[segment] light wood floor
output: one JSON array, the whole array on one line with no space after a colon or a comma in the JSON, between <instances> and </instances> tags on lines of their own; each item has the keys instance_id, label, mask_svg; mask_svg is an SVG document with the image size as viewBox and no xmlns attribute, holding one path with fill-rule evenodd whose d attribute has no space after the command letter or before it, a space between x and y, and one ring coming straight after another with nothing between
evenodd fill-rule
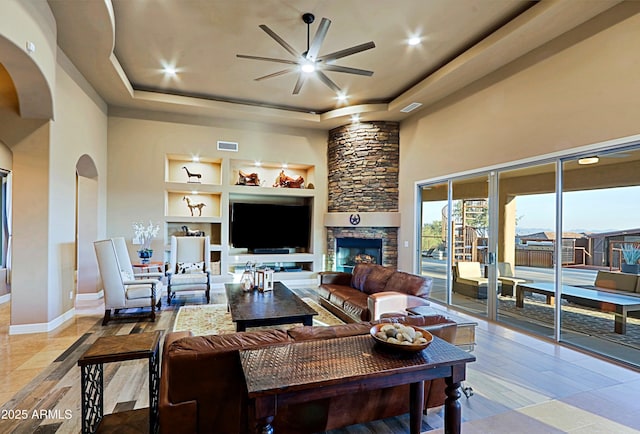
<instances>
[{"instance_id":1,"label":"light wood floor","mask_svg":"<svg viewBox=\"0 0 640 434\"><path fill-rule=\"evenodd\" d=\"M463 433L640 433L640 373L610 363L585 354L474 318L478 322L476 355L477 361L469 365L466 384L474 389L474 395L470 399L461 398L463 413ZM10 303L0 304L0 433L76 433L80 431L80 378L77 360L98 336L171 329L179 306L185 303L202 303L204 299L197 297L181 298L170 307L164 306L156 322L113 322L106 327L100 326L101 314L79 315L52 333L8 336ZM146 363L139 361L105 365L105 413L147 406ZM404 416L335 430L330 434L381 433L408 433L408 417ZM423 430L435 433L442 432L442 409L431 409L423 419ZM224 294L215 294L211 302L224 302ZM303 296L315 296L313 290L297 290Z\"/></svg>"}]
</instances>

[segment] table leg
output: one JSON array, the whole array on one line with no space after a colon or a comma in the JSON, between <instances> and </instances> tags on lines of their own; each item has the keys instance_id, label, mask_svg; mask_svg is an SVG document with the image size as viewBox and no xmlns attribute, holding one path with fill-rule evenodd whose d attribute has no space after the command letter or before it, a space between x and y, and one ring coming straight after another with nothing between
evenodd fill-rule
<instances>
[{"instance_id":1,"label":"table leg","mask_svg":"<svg viewBox=\"0 0 640 434\"><path fill-rule=\"evenodd\" d=\"M626 324L627 314L628 313L624 312L621 314L615 314L614 317L614 329L616 333L621 334L626 334Z\"/></svg>"},{"instance_id":2,"label":"table leg","mask_svg":"<svg viewBox=\"0 0 640 434\"><path fill-rule=\"evenodd\" d=\"M313 324L313 318L310 314L309 316L305 316L303 320L303 325L308 326L312 326Z\"/></svg>"},{"instance_id":3,"label":"table leg","mask_svg":"<svg viewBox=\"0 0 640 434\"><path fill-rule=\"evenodd\" d=\"M423 408L424 408L424 381L413 383L410 384L410 434L417 434L421 433Z\"/></svg>"},{"instance_id":4,"label":"table leg","mask_svg":"<svg viewBox=\"0 0 640 434\"><path fill-rule=\"evenodd\" d=\"M149 422L150 433L154 434L159 431L159 383L160 379L159 370L159 359L158 348L156 348L149 361L149 409L150 413Z\"/></svg>"},{"instance_id":5,"label":"table leg","mask_svg":"<svg viewBox=\"0 0 640 434\"><path fill-rule=\"evenodd\" d=\"M525 307L524 306L524 291L521 287L517 287L516 290L516 307L521 308Z\"/></svg>"},{"instance_id":6,"label":"table leg","mask_svg":"<svg viewBox=\"0 0 640 434\"><path fill-rule=\"evenodd\" d=\"M246 326L244 322L242 321L237 321L236 324L236 331L238 332L242 332L246 331Z\"/></svg>"},{"instance_id":7,"label":"table leg","mask_svg":"<svg viewBox=\"0 0 640 434\"><path fill-rule=\"evenodd\" d=\"M461 406L458 400L461 396L460 391L461 382L454 382L451 377L446 377L445 381L447 385L445 392L447 397L444 406L445 418L444 423L445 425L444 430L445 434L459 434L461 431Z\"/></svg>"},{"instance_id":8,"label":"table leg","mask_svg":"<svg viewBox=\"0 0 640 434\"><path fill-rule=\"evenodd\" d=\"M272 424L276 410L276 401L275 396L267 396L265 397L257 398L254 402L254 406L256 422L255 432L258 434L274 434L274 430Z\"/></svg>"},{"instance_id":9,"label":"table leg","mask_svg":"<svg viewBox=\"0 0 640 434\"><path fill-rule=\"evenodd\" d=\"M81 384L82 394L81 401L82 423L82 433L93 433L97 428L103 416L103 364L99 363L97 364L81 366Z\"/></svg>"}]
</instances>

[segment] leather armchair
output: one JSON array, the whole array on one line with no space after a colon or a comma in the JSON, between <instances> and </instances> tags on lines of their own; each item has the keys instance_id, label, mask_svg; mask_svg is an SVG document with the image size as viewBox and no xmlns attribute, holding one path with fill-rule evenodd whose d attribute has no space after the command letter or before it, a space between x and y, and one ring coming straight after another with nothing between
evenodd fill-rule
<instances>
[{"instance_id":1,"label":"leather armchair","mask_svg":"<svg viewBox=\"0 0 640 434\"><path fill-rule=\"evenodd\" d=\"M208 236L202 237L179 237L171 236L171 247L169 265L166 273L167 279L167 301L169 304L176 291L185 291L204 290L207 303L210 303L210 239Z\"/></svg>"},{"instance_id":2,"label":"leather armchair","mask_svg":"<svg viewBox=\"0 0 640 434\"><path fill-rule=\"evenodd\" d=\"M155 308L160 306L160 297L162 289L162 282L156 278L135 279L132 271L128 272L132 267L126 249L118 255L116 247L117 242L112 239L94 241L94 246L104 293L105 305L105 314L102 325L106 325L122 309L151 307L148 315L153 322L155 319ZM141 315L128 315L126 316L138 319ZM114 316L111 315L114 309Z\"/></svg>"}]
</instances>

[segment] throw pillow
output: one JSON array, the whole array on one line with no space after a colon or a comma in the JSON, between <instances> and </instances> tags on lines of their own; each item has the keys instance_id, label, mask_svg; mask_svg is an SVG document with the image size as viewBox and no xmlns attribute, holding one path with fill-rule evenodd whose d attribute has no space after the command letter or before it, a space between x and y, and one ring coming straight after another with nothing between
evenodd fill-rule
<instances>
[{"instance_id":1,"label":"throw pillow","mask_svg":"<svg viewBox=\"0 0 640 434\"><path fill-rule=\"evenodd\" d=\"M200 273L204 271L204 262L198 262L194 263L186 262L178 262L177 265L178 269L176 274L187 274Z\"/></svg>"}]
</instances>

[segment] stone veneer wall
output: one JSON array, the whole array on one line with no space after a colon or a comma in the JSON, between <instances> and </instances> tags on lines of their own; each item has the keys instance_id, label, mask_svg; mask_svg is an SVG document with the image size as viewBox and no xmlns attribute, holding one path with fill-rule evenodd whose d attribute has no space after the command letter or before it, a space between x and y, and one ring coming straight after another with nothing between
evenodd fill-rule
<instances>
[{"instance_id":1,"label":"stone veneer wall","mask_svg":"<svg viewBox=\"0 0 640 434\"><path fill-rule=\"evenodd\" d=\"M328 152L328 212L398 212L399 164L399 122L381 122L351 124L336 128L329 132ZM361 238L374 239L381 238L383 242L383 265L397 268L398 244L398 229L391 227L328 227L327 241L328 257L335 261L335 238Z\"/></svg>"}]
</instances>

